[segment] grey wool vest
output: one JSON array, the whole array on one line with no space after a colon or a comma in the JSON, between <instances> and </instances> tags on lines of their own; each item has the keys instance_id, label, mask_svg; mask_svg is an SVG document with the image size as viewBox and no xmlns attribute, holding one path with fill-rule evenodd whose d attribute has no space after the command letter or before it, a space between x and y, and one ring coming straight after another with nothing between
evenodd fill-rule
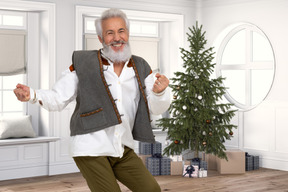
<instances>
[{"instance_id":1,"label":"grey wool vest","mask_svg":"<svg viewBox=\"0 0 288 192\"><path fill-rule=\"evenodd\" d=\"M121 123L121 117L116 106L114 98L113 98L108 85L105 79L103 71L103 61L101 57L100 51L93 50L95 51L74 51L72 58L73 66L79 80L76 101L76 106L70 122L71 136L85 134L101 130ZM134 139L145 142L155 142L154 136L152 130L147 100L144 89L146 88L144 81L151 71L150 67L144 59L133 55L129 63L133 67L139 85L140 97L132 133Z\"/></svg>"}]
</instances>

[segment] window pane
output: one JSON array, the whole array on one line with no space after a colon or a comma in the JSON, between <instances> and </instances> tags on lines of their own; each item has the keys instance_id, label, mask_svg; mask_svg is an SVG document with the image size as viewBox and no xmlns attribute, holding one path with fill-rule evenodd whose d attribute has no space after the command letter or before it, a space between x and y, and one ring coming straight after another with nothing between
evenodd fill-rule
<instances>
[{"instance_id":1,"label":"window pane","mask_svg":"<svg viewBox=\"0 0 288 192\"><path fill-rule=\"evenodd\" d=\"M274 71L270 70L252 70L251 73L251 85L252 105L255 105L263 101L268 93L270 89L271 85L273 81L274 75ZM264 77L266 78L263 78Z\"/></svg>"},{"instance_id":2,"label":"window pane","mask_svg":"<svg viewBox=\"0 0 288 192\"><path fill-rule=\"evenodd\" d=\"M24 79L24 75L22 74L18 75L8 76L3 76L3 89L15 89L16 85L19 83L23 84Z\"/></svg>"},{"instance_id":3,"label":"window pane","mask_svg":"<svg viewBox=\"0 0 288 192\"><path fill-rule=\"evenodd\" d=\"M222 77L227 78L224 80L224 84L226 88L227 86L227 91L231 97L239 103L245 105L245 71L243 70L222 70L221 73L222 73Z\"/></svg>"},{"instance_id":4,"label":"window pane","mask_svg":"<svg viewBox=\"0 0 288 192\"><path fill-rule=\"evenodd\" d=\"M86 21L86 29L89 31L96 31L94 21L88 20L90 21Z\"/></svg>"},{"instance_id":5,"label":"window pane","mask_svg":"<svg viewBox=\"0 0 288 192\"><path fill-rule=\"evenodd\" d=\"M130 21L130 35L133 36L154 37L158 37L158 27L159 27L158 23L152 22L134 21Z\"/></svg>"},{"instance_id":6,"label":"window pane","mask_svg":"<svg viewBox=\"0 0 288 192\"><path fill-rule=\"evenodd\" d=\"M253 52L253 61L273 61L274 59L272 49L270 44L268 40L262 35L257 32L253 32Z\"/></svg>"},{"instance_id":7,"label":"window pane","mask_svg":"<svg viewBox=\"0 0 288 192\"><path fill-rule=\"evenodd\" d=\"M22 102L18 101L13 91L3 91L3 101L6 101L3 104L3 109L4 113L6 110L6 112L11 111L15 111L15 112L19 111L19 112L24 110L24 107Z\"/></svg>"},{"instance_id":8,"label":"window pane","mask_svg":"<svg viewBox=\"0 0 288 192\"><path fill-rule=\"evenodd\" d=\"M135 24L131 24L130 27L130 34L140 34L141 32L141 25L136 23Z\"/></svg>"},{"instance_id":9,"label":"window pane","mask_svg":"<svg viewBox=\"0 0 288 192\"><path fill-rule=\"evenodd\" d=\"M86 33L92 34L96 34L95 21L97 18L93 17L84 17L84 33L88 34Z\"/></svg>"},{"instance_id":10,"label":"window pane","mask_svg":"<svg viewBox=\"0 0 288 192\"><path fill-rule=\"evenodd\" d=\"M142 33L146 34L150 34L154 35L152 34L157 35L158 33L158 28L157 28L158 26L154 24L143 24L142 27Z\"/></svg>"},{"instance_id":11,"label":"window pane","mask_svg":"<svg viewBox=\"0 0 288 192\"><path fill-rule=\"evenodd\" d=\"M221 64L225 65L240 64L245 64L246 60L246 31L244 30L240 30L242 31L237 32L229 41L226 46L223 53L222 58Z\"/></svg>"},{"instance_id":12,"label":"window pane","mask_svg":"<svg viewBox=\"0 0 288 192\"><path fill-rule=\"evenodd\" d=\"M23 16L19 16L7 15L3 15L3 25L14 26L24 26L24 23Z\"/></svg>"}]
</instances>

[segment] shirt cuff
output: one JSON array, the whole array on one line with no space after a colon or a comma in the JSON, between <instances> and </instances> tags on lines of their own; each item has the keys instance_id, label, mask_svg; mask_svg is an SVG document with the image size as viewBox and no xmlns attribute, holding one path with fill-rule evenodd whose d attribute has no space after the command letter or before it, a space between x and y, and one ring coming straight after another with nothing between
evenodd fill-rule
<instances>
[{"instance_id":1,"label":"shirt cuff","mask_svg":"<svg viewBox=\"0 0 288 192\"><path fill-rule=\"evenodd\" d=\"M159 93L155 93L153 90L152 93L156 96L160 96L164 95L164 94L166 90L167 89L163 90L163 91Z\"/></svg>"},{"instance_id":2,"label":"shirt cuff","mask_svg":"<svg viewBox=\"0 0 288 192\"><path fill-rule=\"evenodd\" d=\"M31 88L30 89L30 98L29 102L32 104L35 104L37 101L37 95L35 90Z\"/></svg>"}]
</instances>

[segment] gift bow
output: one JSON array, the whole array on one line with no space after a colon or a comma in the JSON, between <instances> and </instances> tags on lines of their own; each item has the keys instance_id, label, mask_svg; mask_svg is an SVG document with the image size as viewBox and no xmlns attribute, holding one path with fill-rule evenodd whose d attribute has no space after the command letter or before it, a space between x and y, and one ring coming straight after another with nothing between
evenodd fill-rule
<instances>
[{"instance_id":1,"label":"gift bow","mask_svg":"<svg viewBox=\"0 0 288 192\"><path fill-rule=\"evenodd\" d=\"M154 158L162 158L162 157L161 153L156 153L151 156Z\"/></svg>"},{"instance_id":2,"label":"gift bow","mask_svg":"<svg viewBox=\"0 0 288 192\"><path fill-rule=\"evenodd\" d=\"M183 175L184 177L187 173L191 179L193 173L195 170L193 166L189 165L186 169L185 171L187 172Z\"/></svg>"},{"instance_id":3,"label":"gift bow","mask_svg":"<svg viewBox=\"0 0 288 192\"><path fill-rule=\"evenodd\" d=\"M193 158L192 161L195 162L200 162L200 158Z\"/></svg>"}]
</instances>

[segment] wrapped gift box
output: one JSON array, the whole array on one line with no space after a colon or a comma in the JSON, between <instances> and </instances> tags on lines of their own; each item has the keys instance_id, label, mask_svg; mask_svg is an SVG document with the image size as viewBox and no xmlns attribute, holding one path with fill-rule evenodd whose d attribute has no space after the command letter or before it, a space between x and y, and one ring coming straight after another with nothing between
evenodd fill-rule
<instances>
[{"instance_id":1,"label":"wrapped gift box","mask_svg":"<svg viewBox=\"0 0 288 192\"><path fill-rule=\"evenodd\" d=\"M241 174L245 173L245 152L242 151L237 149L233 149L229 150L225 150L228 160L227 162L226 159L221 159L217 157L216 156L217 162L217 169L220 174Z\"/></svg>"},{"instance_id":2,"label":"wrapped gift box","mask_svg":"<svg viewBox=\"0 0 288 192\"><path fill-rule=\"evenodd\" d=\"M161 143L156 141L155 143L149 143L143 142L139 142L139 154L146 155L152 155L158 153L162 154L162 145Z\"/></svg>"},{"instance_id":3,"label":"wrapped gift box","mask_svg":"<svg viewBox=\"0 0 288 192\"><path fill-rule=\"evenodd\" d=\"M194 170L192 174L192 177L197 178L199 175L199 166L197 165L192 165L194 168Z\"/></svg>"},{"instance_id":4,"label":"wrapped gift box","mask_svg":"<svg viewBox=\"0 0 288 192\"><path fill-rule=\"evenodd\" d=\"M192 165L184 165L183 170L183 174L182 172L183 177L190 177L190 176L187 171L187 168ZM192 173L191 176L192 178Z\"/></svg>"},{"instance_id":5,"label":"wrapped gift box","mask_svg":"<svg viewBox=\"0 0 288 192\"><path fill-rule=\"evenodd\" d=\"M217 163L216 156L212 154L206 154L207 169L208 170L217 170Z\"/></svg>"},{"instance_id":6,"label":"wrapped gift box","mask_svg":"<svg viewBox=\"0 0 288 192\"><path fill-rule=\"evenodd\" d=\"M182 175L183 173L183 169L184 165L190 165L190 162L188 161L182 162L184 161L171 161L171 175Z\"/></svg>"},{"instance_id":7,"label":"wrapped gift box","mask_svg":"<svg viewBox=\"0 0 288 192\"><path fill-rule=\"evenodd\" d=\"M253 156L253 164L254 162L253 166L253 170L255 170L259 169L259 156Z\"/></svg>"},{"instance_id":8,"label":"wrapped gift box","mask_svg":"<svg viewBox=\"0 0 288 192\"><path fill-rule=\"evenodd\" d=\"M203 168L204 170L208 170L208 163L205 161L200 161L200 168Z\"/></svg>"},{"instance_id":9,"label":"wrapped gift box","mask_svg":"<svg viewBox=\"0 0 288 192\"><path fill-rule=\"evenodd\" d=\"M202 167L199 171L199 178L203 177L207 177L207 170L204 170Z\"/></svg>"},{"instance_id":10,"label":"wrapped gift box","mask_svg":"<svg viewBox=\"0 0 288 192\"><path fill-rule=\"evenodd\" d=\"M184 165L183 172L183 177L190 177L197 178L199 173L199 169L198 165ZM190 166L194 167L193 168L192 174L191 175L187 172L187 168Z\"/></svg>"},{"instance_id":11,"label":"wrapped gift box","mask_svg":"<svg viewBox=\"0 0 288 192\"><path fill-rule=\"evenodd\" d=\"M167 157L155 158L157 157L148 157L147 160L147 168L150 173L154 176L159 175L170 175L171 167L171 159Z\"/></svg>"},{"instance_id":12,"label":"wrapped gift box","mask_svg":"<svg viewBox=\"0 0 288 192\"><path fill-rule=\"evenodd\" d=\"M206 170L208 169L208 163L205 161L203 161L199 158L195 158L191 160L191 165L198 165L199 169L202 168Z\"/></svg>"},{"instance_id":13,"label":"wrapped gift box","mask_svg":"<svg viewBox=\"0 0 288 192\"><path fill-rule=\"evenodd\" d=\"M246 171L250 171L253 170L253 157L251 156L246 156L245 159L245 169Z\"/></svg>"},{"instance_id":14,"label":"wrapped gift box","mask_svg":"<svg viewBox=\"0 0 288 192\"><path fill-rule=\"evenodd\" d=\"M255 170L259 169L259 156L250 155L247 153L246 152L245 159L245 170L248 171Z\"/></svg>"},{"instance_id":15,"label":"wrapped gift box","mask_svg":"<svg viewBox=\"0 0 288 192\"><path fill-rule=\"evenodd\" d=\"M144 155L138 154L139 158L142 160L143 164L147 167L147 158L152 156L150 155Z\"/></svg>"},{"instance_id":16,"label":"wrapped gift box","mask_svg":"<svg viewBox=\"0 0 288 192\"><path fill-rule=\"evenodd\" d=\"M172 156L173 155L169 156L172 161L182 161L183 159L182 155L174 155Z\"/></svg>"}]
</instances>

